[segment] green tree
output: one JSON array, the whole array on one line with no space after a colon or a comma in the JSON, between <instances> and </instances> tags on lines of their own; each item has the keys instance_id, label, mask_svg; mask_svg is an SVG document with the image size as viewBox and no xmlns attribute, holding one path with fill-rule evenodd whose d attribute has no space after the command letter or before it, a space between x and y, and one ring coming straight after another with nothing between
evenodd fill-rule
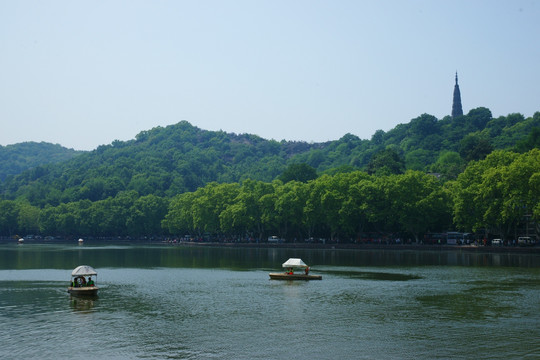
<instances>
[{"instance_id":1,"label":"green tree","mask_svg":"<svg viewBox=\"0 0 540 360\"><path fill-rule=\"evenodd\" d=\"M325 210L322 206L322 196L326 193L327 183L330 179L330 175L323 175L315 180L307 183L307 198L303 213L303 225L307 232L309 238L316 236L317 233L323 234L325 231Z\"/></svg>"},{"instance_id":2,"label":"green tree","mask_svg":"<svg viewBox=\"0 0 540 360\"><path fill-rule=\"evenodd\" d=\"M302 230L301 232L303 211L307 198L306 186L304 183L296 181L291 181L276 188L276 198L275 205L276 217L280 236L288 239L295 238L297 239L302 238Z\"/></svg>"},{"instance_id":3,"label":"green tree","mask_svg":"<svg viewBox=\"0 0 540 360\"><path fill-rule=\"evenodd\" d=\"M525 215L532 215L534 221L540 220L540 213L538 213L540 201L540 189L539 185L540 175L540 149L537 148L519 156L507 167L504 182L504 197L503 210L501 215L503 221L517 224L522 221Z\"/></svg>"},{"instance_id":4,"label":"green tree","mask_svg":"<svg viewBox=\"0 0 540 360\"><path fill-rule=\"evenodd\" d=\"M515 147L516 151L522 153L526 152L534 148L540 148L540 127L534 127L529 134L526 139L524 139L518 142Z\"/></svg>"},{"instance_id":5,"label":"green tree","mask_svg":"<svg viewBox=\"0 0 540 360\"><path fill-rule=\"evenodd\" d=\"M435 133L439 130L437 118L431 115L427 114L422 114L421 116L411 120L409 124L409 134L415 137L419 138L423 138Z\"/></svg>"},{"instance_id":6,"label":"green tree","mask_svg":"<svg viewBox=\"0 0 540 360\"><path fill-rule=\"evenodd\" d=\"M324 175L317 180L317 186L316 197L308 197L308 202L310 202L310 206L317 206L318 210L313 214L317 214L324 229L330 237L331 240L339 240L340 237L347 235L347 230L354 226L345 223L344 215L344 211L350 212L350 209L344 210L349 199L349 191L352 185L356 183L365 176L362 172L354 172L352 173L340 173L333 176Z\"/></svg>"},{"instance_id":7,"label":"green tree","mask_svg":"<svg viewBox=\"0 0 540 360\"><path fill-rule=\"evenodd\" d=\"M159 235L162 233L161 222L167 212L168 201L166 199L150 194L136 199L130 209L127 217L126 224L130 234L138 236L144 235L148 236L155 235Z\"/></svg>"},{"instance_id":8,"label":"green tree","mask_svg":"<svg viewBox=\"0 0 540 360\"><path fill-rule=\"evenodd\" d=\"M505 151L495 151L484 160L470 164L458 178L453 188L454 202L454 222L463 228L475 230L482 229L498 234L504 237L511 235L524 215L531 214L537 219L536 209L540 200L540 193L537 185L540 168L540 150L534 149L529 152L521 155Z\"/></svg>"},{"instance_id":9,"label":"green tree","mask_svg":"<svg viewBox=\"0 0 540 360\"><path fill-rule=\"evenodd\" d=\"M18 212L17 205L14 201L8 200L0 200L0 234L9 236L14 235L17 228Z\"/></svg>"},{"instance_id":10,"label":"green tree","mask_svg":"<svg viewBox=\"0 0 540 360\"><path fill-rule=\"evenodd\" d=\"M193 226L196 232L200 235L207 233L215 234L214 233L220 232L220 215L239 193L239 184L226 184L210 183L204 187L200 188L195 191L195 197L191 206L191 210L193 213Z\"/></svg>"},{"instance_id":11,"label":"green tree","mask_svg":"<svg viewBox=\"0 0 540 360\"><path fill-rule=\"evenodd\" d=\"M46 208L41 209L40 214L39 224L40 228L40 232L43 234L52 235L57 234L57 212L55 207L49 206L44 207Z\"/></svg>"},{"instance_id":12,"label":"green tree","mask_svg":"<svg viewBox=\"0 0 540 360\"><path fill-rule=\"evenodd\" d=\"M263 204L261 200L267 195L275 193L273 184L248 179L243 182L238 194L234 200L220 213L220 222L222 231L231 234L247 234L260 239L264 237L265 229L263 219Z\"/></svg>"},{"instance_id":13,"label":"green tree","mask_svg":"<svg viewBox=\"0 0 540 360\"><path fill-rule=\"evenodd\" d=\"M305 163L300 163L298 164L290 164L283 173L279 176L279 180L280 180L284 183L291 181L307 182L308 181L317 178L317 174L316 169L309 165Z\"/></svg>"},{"instance_id":14,"label":"green tree","mask_svg":"<svg viewBox=\"0 0 540 360\"><path fill-rule=\"evenodd\" d=\"M471 109L466 116L466 120L468 124L474 126L475 130L482 130L492 119L492 114L490 110L484 107L478 107L480 108Z\"/></svg>"},{"instance_id":15,"label":"green tree","mask_svg":"<svg viewBox=\"0 0 540 360\"><path fill-rule=\"evenodd\" d=\"M482 160L489 154L494 150L489 140L478 135L474 134L470 134L464 138L460 143L460 147L459 152L462 158L467 162L474 160Z\"/></svg>"},{"instance_id":16,"label":"green tree","mask_svg":"<svg viewBox=\"0 0 540 360\"><path fill-rule=\"evenodd\" d=\"M431 167L431 172L440 174L443 181L451 180L455 180L460 173L464 170L465 166L465 162L457 152L451 151L445 151L440 154L437 160Z\"/></svg>"},{"instance_id":17,"label":"green tree","mask_svg":"<svg viewBox=\"0 0 540 360\"><path fill-rule=\"evenodd\" d=\"M18 207L18 212L17 223L19 231L25 234L35 234L39 233L39 219L40 209L27 203L19 203L17 207Z\"/></svg>"},{"instance_id":18,"label":"green tree","mask_svg":"<svg viewBox=\"0 0 540 360\"><path fill-rule=\"evenodd\" d=\"M405 157L405 161L407 169L422 171L426 170L426 164L432 163L435 155L433 151L419 149L408 152Z\"/></svg>"},{"instance_id":19,"label":"green tree","mask_svg":"<svg viewBox=\"0 0 540 360\"><path fill-rule=\"evenodd\" d=\"M197 195L192 192L186 192L175 197L170 201L168 211L162 223L162 227L167 230L171 234L175 234L180 235L186 233L194 233L195 231L193 216L192 207Z\"/></svg>"},{"instance_id":20,"label":"green tree","mask_svg":"<svg viewBox=\"0 0 540 360\"><path fill-rule=\"evenodd\" d=\"M384 175L397 174L403 173L405 168L403 160L400 157L398 153L394 150L387 148L375 154L370 161L367 167L368 174L380 176Z\"/></svg>"},{"instance_id":21,"label":"green tree","mask_svg":"<svg viewBox=\"0 0 540 360\"><path fill-rule=\"evenodd\" d=\"M451 199L448 193L444 191L442 187L435 177L420 172L412 171L408 171L404 174L390 177L389 192L390 207L394 215L398 220L401 229L414 235L417 243L420 235L429 231L439 231L450 225L451 221Z\"/></svg>"},{"instance_id":22,"label":"green tree","mask_svg":"<svg viewBox=\"0 0 540 360\"><path fill-rule=\"evenodd\" d=\"M397 218L393 213L393 209L389 206L391 202L389 190L390 179L389 176L373 176L371 181L363 182L361 189L365 200L364 211L368 221L372 228L381 231L392 232L396 230Z\"/></svg>"},{"instance_id":23,"label":"green tree","mask_svg":"<svg viewBox=\"0 0 540 360\"><path fill-rule=\"evenodd\" d=\"M363 172L356 172L352 173L349 173L350 178L348 187L339 212L341 223L341 229L345 236L352 238L361 236L367 226L369 221L367 213L367 193L366 188L373 181L372 177Z\"/></svg>"},{"instance_id":24,"label":"green tree","mask_svg":"<svg viewBox=\"0 0 540 360\"><path fill-rule=\"evenodd\" d=\"M79 231L78 217L76 211L76 207L74 203L70 203L68 204L60 204L57 208L57 219L56 217L57 224L57 228L58 234L64 236L77 235Z\"/></svg>"}]
</instances>

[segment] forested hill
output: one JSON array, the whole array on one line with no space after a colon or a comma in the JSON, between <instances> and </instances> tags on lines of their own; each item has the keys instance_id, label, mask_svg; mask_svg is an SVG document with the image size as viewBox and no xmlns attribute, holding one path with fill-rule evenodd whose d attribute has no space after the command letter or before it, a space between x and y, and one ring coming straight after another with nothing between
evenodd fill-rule
<instances>
[{"instance_id":1,"label":"forested hill","mask_svg":"<svg viewBox=\"0 0 540 360\"><path fill-rule=\"evenodd\" d=\"M7 177L19 174L26 170L45 164L62 162L70 159L83 152L65 148L60 145L42 142L25 142L12 145L0 146L0 181L4 181Z\"/></svg>"},{"instance_id":2,"label":"forested hill","mask_svg":"<svg viewBox=\"0 0 540 360\"><path fill-rule=\"evenodd\" d=\"M88 199L94 201L116 196L121 191L134 190L141 196L151 194L167 197L194 190L211 182L238 182L250 178L255 180L270 181L278 177L292 163L305 163L316 169L319 174L364 169L371 173L398 173L408 169L438 172L451 179L463 170L468 161L483 158L494 149L510 149L530 136L533 128L540 127L540 111L526 119L518 113L493 119L489 109L478 108L459 118L446 117L440 120L430 115L424 114L387 132L378 130L369 141L347 133L339 140L323 143L314 143L267 140L254 135L202 130L185 121L166 127L159 127L139 133L135 139L126 142L116 141L58 164L41 165L3 182L1 191L5 199L27 199L31 204L43 206Z\"/></svg>"}]
</instances>

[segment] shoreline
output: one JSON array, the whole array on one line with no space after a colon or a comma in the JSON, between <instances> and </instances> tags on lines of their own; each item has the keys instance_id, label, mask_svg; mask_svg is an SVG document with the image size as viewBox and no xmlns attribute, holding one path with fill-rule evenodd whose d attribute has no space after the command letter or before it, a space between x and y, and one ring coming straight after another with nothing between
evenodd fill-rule
<instances>
[{"instance_id":1,"label":"shoreline","mask_svg":"<svg viewBox=\"0 0 540 360\"><path fill-rule=\"evenodd\" d=\"M486 246L464 245L431 245L409 244L317 244L295 243L283 243L279 244L257 243L211 242L189 242L168 243L162 243L163 245L180 246L207 247L227 247L250 248L299 249L336 250L388 250L433 251L457 251L495 253L501 253L540 254L540 246L525 247L515 246Z\"/></svg>"},{"instance_id":2,"label":"shoreline","mask_svg":"<svg viewBox=\"0 0 540 360\"><path fill-rule=\"evenodd\" d=\"M24 243L17 243L17 241L12 239L0 238L0 245L29 245L36 244L45 245L49 244L53 245L77 245L81 246L88 245L145 245L168 246L207 247L244 248L294 249L333 250L370 250L393 251L435 251L439 252L452 251L484 253L497 253L540 254L540 246L503 246L459 245L419 244L383 244L371 243L367 244L335 243L326 244L318 243L280 243L230 242L176 241L124 239L113 238L91 239L85 240L83 244L79 244L77 240L57 239L54 240L32 239L25 240Z\"/></svg>"}]
</instances>

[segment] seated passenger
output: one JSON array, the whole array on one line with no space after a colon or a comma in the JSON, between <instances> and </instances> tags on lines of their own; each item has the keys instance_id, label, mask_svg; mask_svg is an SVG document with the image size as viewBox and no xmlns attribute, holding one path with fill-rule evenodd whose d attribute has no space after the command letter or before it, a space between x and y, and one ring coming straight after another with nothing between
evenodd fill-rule
<instances>
[{"instance_id":1,"label":"seated passenger","mask_svg":"<svg viewBox=\"0 0 540 360\"><path fill-rule=\"evenodd\" d=\"M90 287L94 286L94 282L90 276L87 283L87 286L91 286Z\"/></svg>"},{"instance_id":2,"label":"seated passenger","mask_svg":"<svg viewBox=\"0 0 540 360\"><path fill-rule=\"evenodd\" d=\"M82 287L86 286L86 281L84 277L80 276L75 279L76 287Z\"/></svg>"}]
</instances>

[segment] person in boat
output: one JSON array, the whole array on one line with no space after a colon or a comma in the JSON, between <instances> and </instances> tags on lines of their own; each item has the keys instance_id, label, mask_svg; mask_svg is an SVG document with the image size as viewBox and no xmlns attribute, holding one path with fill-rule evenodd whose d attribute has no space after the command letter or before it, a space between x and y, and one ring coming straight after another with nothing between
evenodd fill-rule
<instances>
[{"instance_id":1,"label":"person in boat","mask_svg":"<svg viewBox=\"0 0 540 360\"><path fill-rule=\"evenodd\" d=\"M75 279L76 288L77 287L82 287L86 286L86 281L84 277L80 276Z\"/></svg>"},{"instance_id":2,"label":"person in boat","mask_svg":"<svg viewBox=\"0 0 540 360\"><path fill-rule=\"evenodd\" d=\"M309 273L309 267L306 267L305 270L305 275L308 275Z\"/></svg>"},{"instance_id":3,"label":"person in boat","mask_svg":"<svg viewBox=\"0 0 540 360\"><path fill-rule=\"evenodd\" d=\"M287 274L289 275L293 275L294 274L293 269L294 268L289 268Z\"/></svg>"},{"instance_id":4,"label":"person in boat","mask_svg":"<svg viewBox=\"0 0 540 360\"><path fill-rule=\"evenodd\" d=\"M91 287L95 285L94 282L90 276L87 283L88 284L86 285Z\"/></svg>"}]
</instances>

